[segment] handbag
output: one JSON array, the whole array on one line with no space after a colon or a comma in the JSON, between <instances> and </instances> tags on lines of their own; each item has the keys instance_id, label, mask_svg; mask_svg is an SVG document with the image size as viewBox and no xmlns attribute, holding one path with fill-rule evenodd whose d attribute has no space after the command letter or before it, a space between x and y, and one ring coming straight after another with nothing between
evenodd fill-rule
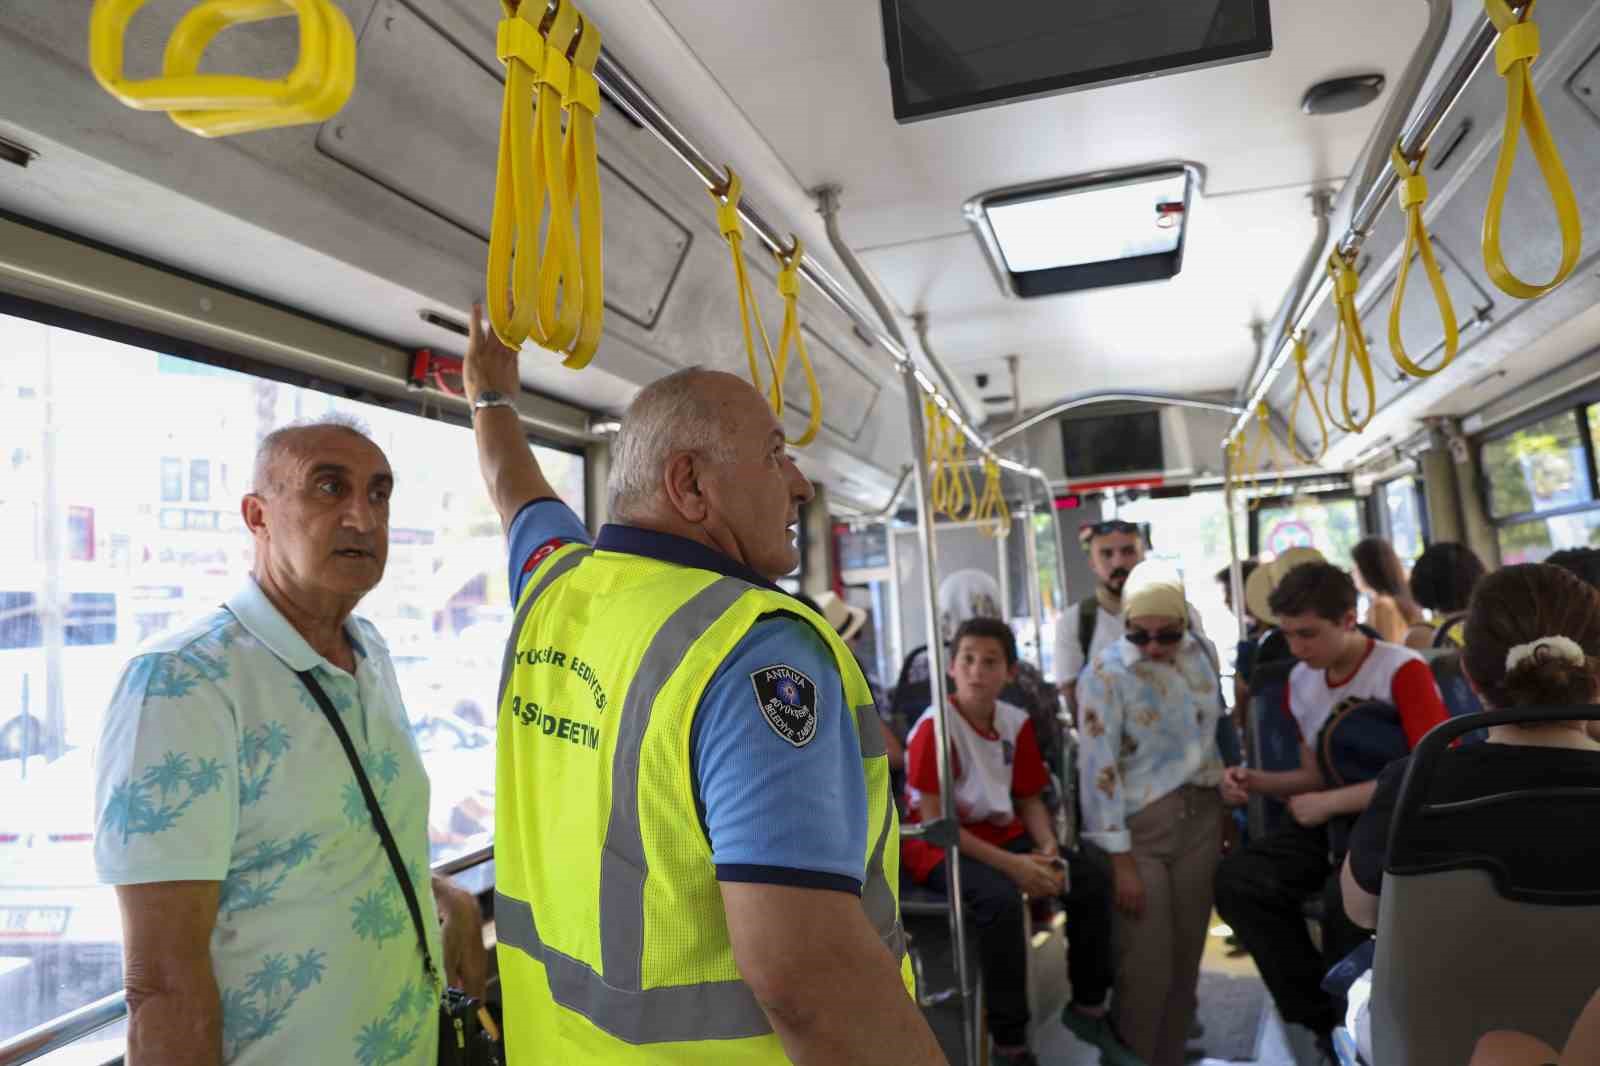
<instances>
[{"instance_id":1,"label":"handbag","mask_svg":"<svg viewBox=\"0 0 1600 1066\"><path fill-rule=\"evenodd\" d=\"M385 853L388 857L408 908L422 957L424 973L431 984L438 985L437 971L427 943L421 908L411 878L407 874L396 843L346 728L325 692L310 672L297 672L297 676L310 693L333 729L348 759ZM503 1053L498 1034L483 1024L486 1013L482 1003L459 989L446 987L441 995L438 1061L439 1066L503 1066Z\"/></svg>"}]
</instances>

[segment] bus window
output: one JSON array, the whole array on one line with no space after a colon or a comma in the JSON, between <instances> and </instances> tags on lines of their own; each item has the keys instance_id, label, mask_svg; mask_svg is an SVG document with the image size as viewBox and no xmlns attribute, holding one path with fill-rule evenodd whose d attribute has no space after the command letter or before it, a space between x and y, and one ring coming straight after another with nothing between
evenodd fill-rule
<instances>
[{"instance_id":1,"label":"bus window","mask_svg":"<svg viewBox=\"0 0 1600 1066\"><path fill-rule=\"evenodd\" d=\"M1258 552L1273 558L1294 547L1312 547L1321 552L1328 561L1347 569L1351 567L1351 551L1362 535L1359 508L1356 500L1350 496L1314 494L1263 503L1253 516L1252 531L1252 548Z\"/></svg>"},{"instance_id":2,"label":"bus window","mask_svg":"<svg viewBox=\"0 0 1600 1066\"><path fill-rule=\"evenodd\" d=\"M1600 545L1600 501L1596 501L1593 478L1593 437L1600 424L1600 405L1590 405L1586 411L1564 410L1483 442L1480 459L1487 484L1491 516L1495 524L1502 564L1538 562L1557 550Z\"/></svg>"},{"instance_id":3,"label":"bus window","mask_svg":"<svg viewBox=\"0 0 1600 1066\"><path fill-rule=\"evenodd\" d=\"M493 823L495 683L511 618L501 524L481 486L471 428L0 315L0 452L13 460L0 466L0 541L13 547L0 562L0 1041L122 988L120 924L113 892L96 884L93 862L93 747L98 722L124 666L142 643L176 633L229 598L250 572L254 548L237 515L260 438L288 422L336 412L356 416L387 455L396 474L387 568L381 584L357 607L387 641L431 784L430 838L435 862L490 844ZM538 445L540 463L564 498L583 511L584 458ZM120 427L111 446L103 429L110 423Z\"/></svg>"},{"instance_id":4,"label":"bus window","mask_svg":"<svg viewBox=\"0 0 1600 1066\"><path fill-rule=\"evenodd\" d=\"M1408 563L1419 557L1426 546L1426 517L1423 502L1422 484L1415 477L1407 476L1383 482L1381 496L1384 522L1387 535L1400 558Z\"/></svg>"}]
</instances>

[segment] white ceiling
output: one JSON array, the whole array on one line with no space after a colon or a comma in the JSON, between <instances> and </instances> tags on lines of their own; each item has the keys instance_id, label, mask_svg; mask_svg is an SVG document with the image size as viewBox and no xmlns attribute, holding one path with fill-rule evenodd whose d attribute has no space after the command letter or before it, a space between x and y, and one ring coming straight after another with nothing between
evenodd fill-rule
<instances>
[{"instance_id":1,"label":"white ceiling","mask_svg":"<svg viewBox=\"0 0 1600 1066\"><path fill-rule=\"evenodd\" d=\"M1119 385L1189 392L1237 386L1253 356L1248 323L1272 315L1314 233L1306 192L1347 173L1379 112L1379 104L1341 117L1307 117L1298 108L1304 89L1323 78L1373 71L1397 78L1423 30L1425 5L1387 0L1342 0L1334 5L1280 0L1273 6L1275 50L1267 59L1044 99L903 126L893 120L878 4L866 0L744 1L653 0L654 12L633 26L669 24L747 120L745 137L761 139L782 162L796 190L836 181L844 187L843 229L901 312L927 311L932 345L972 388L972 372L1002 373L1006 353L1021 353L1024 403L1034 408L1070 392ZM962 203L979 192L1024 182L1171 159L1199 162L1207 172L1205 193L1193 207L1184 271L1170 282L1021 302L1004 298L961 214ZM608 37L628 51L647 46L626 23L607 22Z\"/></svg>"}]
</instances>

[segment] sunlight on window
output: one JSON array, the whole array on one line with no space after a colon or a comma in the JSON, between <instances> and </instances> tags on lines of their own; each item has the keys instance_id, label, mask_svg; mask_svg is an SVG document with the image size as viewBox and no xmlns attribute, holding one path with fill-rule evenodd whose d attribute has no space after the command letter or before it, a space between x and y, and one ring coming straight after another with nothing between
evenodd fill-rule
<instances>
[{"instance_id":1,"label":"sunlight on window","mask_svg":"<svg viewBox=\"0 0 1600 1066\"><path fill-rule=\"evenodd\" d=\"M487 845L493 829L495 683L511 618L501 526L480 481L470 429L0 315L0 589L0 1040L121 989L120 924L111 891L96 885L93 867L92 752L98 723L124 664L140 644L182 627L229 598L249 573L254 551L239 516L240 498L250 490L254 451L265 434L292 421L340 411L363 421L395 470L388 565L382 582L357 609L385 635L431 783L430 837L435 861ZM585 463L580 455L539 447L534 449L557 491L582 514Z\"/></svg>"}]
</instances>

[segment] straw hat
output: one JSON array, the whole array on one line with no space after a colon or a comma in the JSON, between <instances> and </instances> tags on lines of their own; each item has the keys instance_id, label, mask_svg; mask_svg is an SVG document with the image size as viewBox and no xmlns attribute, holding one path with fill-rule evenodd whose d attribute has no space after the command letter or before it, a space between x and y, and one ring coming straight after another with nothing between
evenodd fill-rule
<instances>
[{"instance_id":1,"label":"straw hat","mask_svg":"<svg viewBox=\"0 0 1600 1066\"><path fill-rule=\"evenodd\" d=\"M1305 564L1325 561L1323 555L1314 548L1296 547L1288 550L1271 562L1257 567L1252 573L1246 584L1245 601L1249 613L1266 625L1277 625L1277 620L1269 605L1270 596L1288 573L1297 567Z\"/></svg>"},{"instance_id":2,"label":"straw hat","mask_svg":"<svg viewBox=\"0 0 1600 1066\"><path fill-rule=\"evenodd\" d=\"M841 600L833 591L824 591L815 597L815 602L822 616L844 641L848 642L857 635L867 620L868 612L864 609Z\"/></svg>"}]
</instances>

